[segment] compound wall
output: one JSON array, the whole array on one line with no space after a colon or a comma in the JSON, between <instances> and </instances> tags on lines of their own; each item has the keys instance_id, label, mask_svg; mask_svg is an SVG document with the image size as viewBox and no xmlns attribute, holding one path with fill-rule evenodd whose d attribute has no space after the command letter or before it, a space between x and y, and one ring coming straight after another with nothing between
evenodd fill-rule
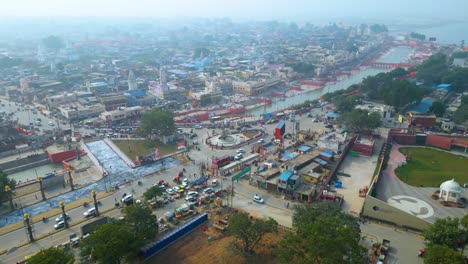
<instances>
[{"instance_id":1,"label":"compound wall","mask_svg":"<svg viewBox=\"0 0 468 264\"><path fill-rule=\"evenodd\" d=\"M449 150L451 149L452 139L448 137L441 136L435 135L427 135L426 140L426 145L437 147Z\"/></svg>"}]
</instances>

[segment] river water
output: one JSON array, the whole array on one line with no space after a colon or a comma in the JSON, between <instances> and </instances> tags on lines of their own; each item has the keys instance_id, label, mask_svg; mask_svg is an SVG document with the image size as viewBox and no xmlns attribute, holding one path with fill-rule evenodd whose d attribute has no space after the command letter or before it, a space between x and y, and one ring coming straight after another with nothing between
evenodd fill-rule
<instances>
[{"instance_id":1,"label":"river water","mask_svg":"<svg viewBox=\"0 0 468 264\"><path fill-rule=\"evenodd\" d=\"M358 84L365 78L369 76L373 76L379 73L386 71L385 69L369 68L365 68L341 81L326 86L321 89L315 90L285 98L284 100L273 102L269 105L262 106L248 110L246 114L257 115L265 113L272 112L287 108L293 105L301 103L307 100L314 100L319 98L323 95L327 93L345 89L354 84ZM400 46L392 49L376 61L391 63L398 63L405 60L411 51L411 48L404 46Z\"/></svg>"}]
</instances>

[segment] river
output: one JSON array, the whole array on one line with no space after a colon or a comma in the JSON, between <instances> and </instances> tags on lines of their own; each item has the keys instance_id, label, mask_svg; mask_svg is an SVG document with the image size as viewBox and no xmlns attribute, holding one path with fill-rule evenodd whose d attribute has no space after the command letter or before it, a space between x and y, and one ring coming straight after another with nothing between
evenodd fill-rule
<instances>
[{"instance_id":1,"label":"river","mask_svg":"<svg viewBox=\"0 0 468 264\"><path fill-rule=\"evenodd\" d=\"M265 113L272 112L287 108L293 105L301 103L307 100L314 100L329 92L332 92L345 89L354 84L358 84L365 78L369 76L373 76L379 73L386 71L385 69L369 68L363 68L358 72L341 81L325 86L324 88L303 93L288 97L283 100L273 102L269 105L262 106L248 110L246 114L255 115L259 115ZM378 61L390 63L395 63L402 62L408 55L411 51L411 48L404 46L400 46L392 49L377 60Z\"/></svg>"}]
</instances>

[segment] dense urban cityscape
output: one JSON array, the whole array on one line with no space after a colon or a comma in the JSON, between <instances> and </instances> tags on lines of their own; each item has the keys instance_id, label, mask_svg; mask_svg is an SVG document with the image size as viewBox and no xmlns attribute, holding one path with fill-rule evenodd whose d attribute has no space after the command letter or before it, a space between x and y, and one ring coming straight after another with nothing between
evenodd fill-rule
<instances>
[{"instance_id":1,"label":"dense urban cityscape","mask_svg":"<svg viewBox=\"0 0 468 264\"><path fill-rule=\"evenodd\" d=\"M295 19L236 19L221 5L222 13L215 17L154 17L112 18L94 17L83 11L82 18L5 18L0 30L0 263L363 263L467 263L468 221L464 189L468 187L468 56L463 33L450 38L429 29L468 24L466 20L408 20L388 24L385 19L330 19L325 23L299 18ZM58 15L68 15L57 5Z\"/></svg>"}]
</instances>

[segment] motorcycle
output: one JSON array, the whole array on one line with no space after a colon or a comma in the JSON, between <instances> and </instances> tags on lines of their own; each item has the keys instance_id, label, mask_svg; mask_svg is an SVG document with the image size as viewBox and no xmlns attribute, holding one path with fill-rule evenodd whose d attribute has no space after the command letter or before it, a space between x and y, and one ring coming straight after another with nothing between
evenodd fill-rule
<instances>
[{"instance_id":1,"label":"motorcycle","mask_svg":"<svg viewBox=\"0 0 468 264\"><path fill-rule=\"evenodd\" d=\"M88 206L89 208L89 204L86 202L84 202L83 205L83 207L87 208Z\"/></svg>"},{"instance_id":2,"label":"motorcycle","mask_svg":"<svg viewBox=\"0 0 468 264\"><path fill-rule=\"evenodd\" d=\"M47 222L48 219L45 217L43 217L42 220L44 223Z\"/></svg>"}]
</instances>

